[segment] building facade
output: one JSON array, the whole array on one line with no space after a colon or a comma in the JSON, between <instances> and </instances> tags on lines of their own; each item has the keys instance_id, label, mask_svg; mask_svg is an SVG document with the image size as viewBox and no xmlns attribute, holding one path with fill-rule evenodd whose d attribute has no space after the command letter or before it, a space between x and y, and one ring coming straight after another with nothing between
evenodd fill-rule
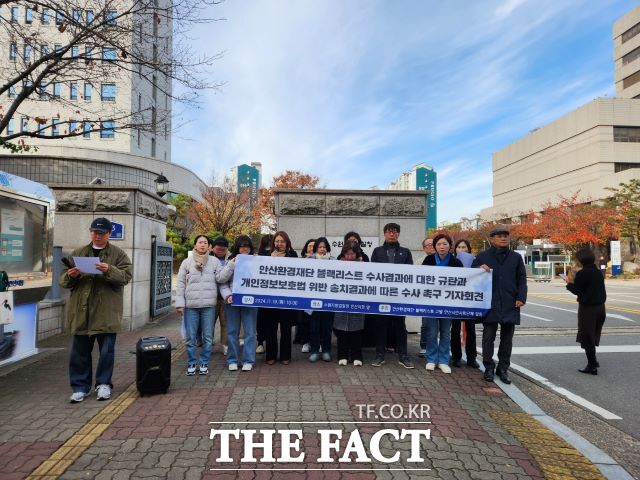
<instances>
[{"instance_id":1,"label":"building facade","mask_svg":"<svg viewBox=\"0 0 640 480\"><path fill-rule=\"evenodd\" d=\"M617 98L599 98L567 114L550 124L538 129L495 153L492 158L493 180L493 206L482 210L480 214L484 220L516 219L530 211L539 212L546 203L558 201L560 196L569 197L576 193L582 201L597 201L612 195L607 189L640 177L640 6L616 21L613 30L614 52L614 67Z\"/></svg>"},{"instance_id":2,"label":"building facade","mask_svg":"<svg viewBox=\"0 0 640 480\"><path fill-rule=\"evenodd\" d=\"M616 88L616 96L619 98L629 98L640 99L640 5L614 23L613 31L614 49L614 76Z\"/></svg>"},{"instance_id":3,"label":"building facade","mask_svg":"<svg viewBox=\"0 0 640 480\"><path fill-rule=\"evenodd\" d=\"M415 190L428 192L428 204L427 215L425 221L425 230L437 229L437 172L431 167L423 163L416 165L409 171L404 173L395 181L389 184L386 190Z\"/></svg>"},{"instance_id":4,"label":"building facade","mask_svg":"<svg viewBox=\"0 0 640 480\"><path fill-rule=\"evenodd\" d=\"M167 21L158 21L154 11L142 12L118 20L118 10L125 11L132 1L110 2L109 10L103 12L104 5L92 1L65 4L63 12L41 7L35 12L31 3L16 2L0 7L0 13L8 25L12 24L21 35L11 35L10 29L0 29L0 77L5 80L14 77L51 53L72 45L64 55L70 58L66 72L78 71L59 80L42 81L37 90L21 103L10 119L3 133L10 134L19 131L39 133L50 138L26 138L27 144L37 148L25 153L13 153L7 149L0 149L0 169L42 183L88 183L93 180L112 185L130 184L155 192L154 180L161 174L169 178L169 191L190 193L197 192L205 185L197 175L187 169L171 163L171 79L159 68L151 68L149 63L131 64L131 69L103 67L116 56L127 55L106 45L74 44L69 40L74 31L95 21L99 14L112 15L115 22L135 22L131 42L140 58L147 58L160 64L172 55L172 24ZM11 87L0 99L0 106L6 112L20 92ZM91 65L100 65L101 77L81 80L83 69L90 69ZM157 0L155 8L165 8L168 0ZM36 83L29 76L28 85ZM54 138L73 133L70 137Z\"/></svg>"},{"instance_id":5,"label":"building facade","mask_svg":"<svg viewBox=\"0 0 640 480\"><path fill-rule=\"evenodd\" d=\"M481 217L486 220L512 219L531 211L540 211L547 202L555 202L562 196L569 197L577 192L582 200L590 201L602 199L611 195L606 189L640 176L640 100L630 99L596 99L550 124L531 133L497 152L493 156L493 206L481 211Z\"/></svg>"}]
</instances>

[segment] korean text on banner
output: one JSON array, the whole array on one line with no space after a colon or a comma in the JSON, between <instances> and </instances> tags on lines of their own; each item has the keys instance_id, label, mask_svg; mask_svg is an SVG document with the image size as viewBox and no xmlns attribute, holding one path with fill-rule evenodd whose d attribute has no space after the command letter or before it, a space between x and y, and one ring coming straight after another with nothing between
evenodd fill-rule
<instances>
[{"instance_id":1,"label":"korean text on banner","mask_svg":"<svg viewBox=\"0 0 640 480\"><path fill-rule=\"evenodd\" d=\"M237 259L232 287L234 304L244 306L312 310L341 311L370 314L407 315L434 317L473 318L486 315L491 306L492 275L481 269L438 267L373 263L240 255Z\"/></svg>"}]
</instances>

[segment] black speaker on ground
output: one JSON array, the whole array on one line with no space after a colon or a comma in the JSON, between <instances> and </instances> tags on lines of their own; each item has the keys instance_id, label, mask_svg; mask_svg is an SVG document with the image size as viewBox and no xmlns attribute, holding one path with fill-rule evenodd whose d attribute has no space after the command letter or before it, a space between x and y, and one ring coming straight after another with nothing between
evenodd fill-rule
<instances>
[{"instance_id":1,"label":"black speaker on ground","mask_svg":"<svg viewBox=\"0 0 640 480\"><path fill-rule=\"evenodd\" d=\"M162 336L141 337L136 344L136 382L137 388L141 395L146 395L158 393L166 393L170 385L171 379L171 343L166 337Z\"/></svg>"}]
</instances>

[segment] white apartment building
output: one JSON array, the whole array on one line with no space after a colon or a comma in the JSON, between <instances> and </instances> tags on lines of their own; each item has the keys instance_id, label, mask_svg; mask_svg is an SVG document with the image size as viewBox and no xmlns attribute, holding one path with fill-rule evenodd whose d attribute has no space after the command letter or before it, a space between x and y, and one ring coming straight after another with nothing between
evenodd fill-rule
<instances>
[{"instance_id":1,"label":"white apartment building","mask_svg":"<svg viewBox=\"0 0 640 480\"><path fill-rule=\"evenodd\" d=\"M616 87L617 99L598 98L550 124L536 130L494 153L492 160L493 178L493 206L482 210L480 214L482 218L495 220L512 219L531 211L540 211L547 202L558 202L560 196L569 197L578 192L581 199L595 202L611 195L607 189L640 177L640 6L616 21L613 30Z\"/></svg>"},{"instance_id":2,"label":"white apartment building","mask_svg":"<svg viewBox=\"0 0 640 480\"><path fill-rule=\"evenodd\" d=\"M0 169L45 184L88 183L97 178L110 185L136 185L155 192L154 181L161 173L169 179L169 191L187 193L196 196L204 183L195 173L171 162L171 79L160 70L138 65L137 71L114 69L98 81L94 79L43 83L38 92L23 102L12 117L6 131L35 131L41 128L51 137L77 131L77 137L42 139L30 138L24 140L38 150L15 154L0 148ZM67 44L71 29L63 29L65 19L53 9L44 8L34 11L31 4L17 1L0 7L3 20L26 32L33 31L37 41L31 44L10 33L9 29L0 29L0 80L12 77L30 62ZM170 22L159 22L152 11L147 14L136 14L131 44L145 52L146 57L154 59L172 56L172 26ZM79 56L78 62L108 62L117 55L127 54L102 45L76 45L70 53L74 57ZM90 1L64 4L70 11L65 13L75 24L90 23L105 5ZM5 112L18 92L13 88L0 98L0 105ZM144 127L122 130L108 128L117 124L119 118L126 118L128 123L140 124ZM126 9L133 0L111 2L112 9L103 14L116 16L119 8ZM95 118L102 118L101 131L90 131ZM170 0L158 0L155 7L160 8Z\"/></svg>"}]
</instances>

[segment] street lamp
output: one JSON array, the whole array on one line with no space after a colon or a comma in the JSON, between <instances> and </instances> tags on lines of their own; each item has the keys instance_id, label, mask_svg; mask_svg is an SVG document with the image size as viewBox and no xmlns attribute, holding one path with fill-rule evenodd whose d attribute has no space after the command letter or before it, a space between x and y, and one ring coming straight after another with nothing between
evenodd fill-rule
<instances>
[{"instance_id":1,"label":"street lamp","mask_svg":"<svg viewBox=\"0 0 640 480\"><path fill-rule=\"evenodd\" d=\"M169 180L164 176L162 172L161 173L154 181L154 182L156 186L156 192L158 196L162 197L167 193L168 189Z\"/></svg>"}]
</instances>

